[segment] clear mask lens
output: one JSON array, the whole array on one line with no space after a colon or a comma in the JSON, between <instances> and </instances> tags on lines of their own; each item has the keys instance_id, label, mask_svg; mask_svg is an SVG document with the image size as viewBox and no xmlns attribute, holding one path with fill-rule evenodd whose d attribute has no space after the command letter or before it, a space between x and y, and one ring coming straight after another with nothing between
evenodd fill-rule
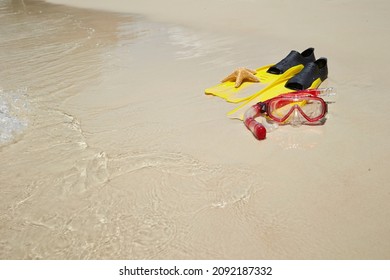
<instances>
[{"instance_id":1,"label":"clear mask lens","mask_svg":"<svg viewBox=\"0 0 390 280\"><path fill-rule=\"evenodd\" d=\"M324 107L321 101L313 99L309 99L301 106L300 107L300 108L305 115L310 119L314 119L319 117L320 116L324 113Z\"/></svg>"},{"instance_id":2,"label":"clear mask lens","mask_svg":"<svg viewBox=\"0 0 390 280\"><path fill-rule=\"evenodd\" d=\"M290 123L296 125L298 125L309 122L312 120L314 121L325 113L325 108L323 103L319 100L314 98L296 99L287 98L285 99L276 100L269 105L269 116L276 121L286 123Z\"/></svg>"}]
</instances>

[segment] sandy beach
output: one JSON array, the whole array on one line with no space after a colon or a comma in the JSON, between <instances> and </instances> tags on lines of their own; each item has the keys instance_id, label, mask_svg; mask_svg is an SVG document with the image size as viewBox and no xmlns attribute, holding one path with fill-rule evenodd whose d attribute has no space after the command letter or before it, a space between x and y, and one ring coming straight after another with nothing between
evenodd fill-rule
<instances>
[{"instance_id":1,"label":"sandy beach","mask_svg":"<svg viewBox=\"0 0 390 280\"><path fill-rule=\"evenodd\" d=\"M390 259L390 175L388 171L390 156L390 127L386 125L390 83L387 77L390 22L390 3L386 1L344 1L164 0L115 0L109 1L77 0L0 0L0 172L0 259ZM238 105L204 94L205 88L215 84L237 67L255 68L279 61L292 50L302 51L314 46L316 58L327 57L330 77L321 85L337 88L337 101L329 106L328 118L324 126L279 127L263 141L257 141L239 120L231 119L225 114Z\"/></svg>"}]
</instances>

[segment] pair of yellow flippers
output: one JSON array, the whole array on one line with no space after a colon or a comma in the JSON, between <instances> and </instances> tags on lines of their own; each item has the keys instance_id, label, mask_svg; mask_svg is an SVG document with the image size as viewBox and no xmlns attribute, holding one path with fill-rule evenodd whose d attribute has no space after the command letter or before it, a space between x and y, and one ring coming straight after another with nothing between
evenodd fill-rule
<instances>
[{"instance_id":1,"label":"pair of yellow flippers","mask_svg":"<svg viewBox=\"0 0 390 280\"><path fill-rule=\"evenodd\" d=\"M328 72L327 67L327 62L326 58L322 58L315 60L313 48L309 48L301 53L292 50L289 55L276 64L267 65L257 69L254 75L259 79L260 83L249 82L245 82L237 88L234 81L227 81L206 89L204 93L214 95L222 98L229 102L236 103L242 102L239 106L228 113L228 117L242 119L245 112L248 108L257 103L277 96L284 93L291 92L302 89L310 89L317 88L327 77Z\"/></svg>"}]
</instances>

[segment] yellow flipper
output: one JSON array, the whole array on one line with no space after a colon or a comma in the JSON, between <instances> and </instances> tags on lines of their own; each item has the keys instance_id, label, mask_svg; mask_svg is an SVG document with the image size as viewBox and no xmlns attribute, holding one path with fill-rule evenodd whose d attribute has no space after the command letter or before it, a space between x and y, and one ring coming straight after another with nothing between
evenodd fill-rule
<instances>
[{"instance_id":1,"label":"yellow flipper","mask_svg":"<svg viewBox=\"0 0 390 280\"><path fill-rule=\"evenodd\" d=\"M294 90L289 89L284 86L289 79L290 78L281 78L255 94L249 99L240 105L236 108L226 114L231 118L235 118L238 119L243 120L244 113L252 106L259 102L262 102L277 96L281 94L290 92L294 92ZM311 85L308 89L318 88L322 81L319 77Z\"/></svg>"},{"instance_id":2,"label":"yellow flipper","mask_svg":"<svg viewBox=\"0 0 390 280\"><path fill-rule=\"evenodd\" d=\"M314 48L310 47L300 53L294 50L290 51L288 55L276 64L267 65L257 69L255 75L260 81L259 83L255 82L245 82L236 88L235 82L227 81L206 89L204 93L214 95L222 98L229 102L238 103L253 98L255 92L260 92L280 79L289 78L297 73L308 63L315 61ZM240 84L242 78L241 73L236 78ZM250 71L248 80L253 80L252 71ZM266 72L271 68L271 73ZM233 73L232 78L236 77Z\"/></svg>"},{"instance_id":3,"label":"yellow flipper","mask_svg":"<svg viewBox=\"0 0 390 280\"><path fill-rule=\"evenodd\" d=\"M245 82L237 88L235 86L235 82L227 81L206 89L205 93L210 95L214 95L222 98L229 102L236 103L251 99L256 94L260 91L264 90L275 82L281 79L288 79L302 70L303 64L292 67L286 71L282 74L271 74L266 71L274 64L270 64L257 69L255 75L260 81L259 83L249 82Z\"/></svg>"}]
</instances>

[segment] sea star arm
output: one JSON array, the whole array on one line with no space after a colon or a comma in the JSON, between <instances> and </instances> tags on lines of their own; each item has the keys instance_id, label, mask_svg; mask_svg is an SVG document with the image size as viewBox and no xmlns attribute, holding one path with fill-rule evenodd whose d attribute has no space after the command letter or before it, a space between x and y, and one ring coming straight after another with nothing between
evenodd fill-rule
<instances>
[{"instance_id":1,"label":"sea star arm","mask_svg":"<svg viewBox=\"0 0 390 280\"><path fill-rule=\"evenodd\" d=\"M236 88L240 86L243 82L243 81L247 80L253 82L259 82L259 79L253 74L256 74L256 71L250 69L244 68L238 68L232 73L228 76L222 80L222 82L231 81L235 81L235 86Z\"/></svg>"}]
</instances>

